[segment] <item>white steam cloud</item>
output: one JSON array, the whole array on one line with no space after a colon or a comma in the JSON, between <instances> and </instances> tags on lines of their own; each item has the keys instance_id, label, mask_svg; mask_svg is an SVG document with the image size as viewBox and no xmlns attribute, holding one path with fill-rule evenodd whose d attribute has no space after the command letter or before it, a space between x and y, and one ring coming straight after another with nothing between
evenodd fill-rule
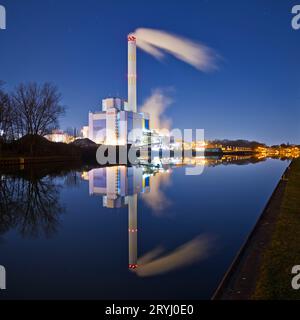
<instances>
[{"instance_id":1,"label":"white steam cloud","mask_svg":"<svg viewBox=\"0 0 300 320\"><path fill-rule=\"evenodd\" d=\"M137 39L137 46L141 49L158 59L162 59L165 55L166 52L183 61L191 65L201 71L208 71L216 69L216 61L217 55L212 49L202 44L194 42L188 39L160 30L142 28L138 28L134 33Z\"/></svg>"},{"instance_id":2,"label":"white steam cloud","mask_svg":"<svg viewBox=\"0 0 300 320\"><path fill-rule=\"evenodd\" d=\"M152 95L148 98L146 100L142 107L140 108L141 112L149 113L150 117L150 123L151 129L155 129L158 130L162 129L166 129L170 130L171 125L172 123L171 119L164 115L165 110L173 103L172 99L165 94L162 89L157 89L152 92Z\"/></svg>"}]
</instances>

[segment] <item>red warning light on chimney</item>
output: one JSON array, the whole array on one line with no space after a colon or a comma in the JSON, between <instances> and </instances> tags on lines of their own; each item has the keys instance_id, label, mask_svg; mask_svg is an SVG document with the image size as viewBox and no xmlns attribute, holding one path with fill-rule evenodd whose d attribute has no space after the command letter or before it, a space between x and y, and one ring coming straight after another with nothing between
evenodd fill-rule
<instances>
[{"instance_id":1,"label":"red warning light on chimney","mask_svg":"<svg viewBox=\"0 0 300 320\"><path fill-rule=\"evenodd\" d=\"M128 41L131 42L135 42L136 41L136 37L132 35L129 35L128 37Z\"/></svg>"}]
</instances>

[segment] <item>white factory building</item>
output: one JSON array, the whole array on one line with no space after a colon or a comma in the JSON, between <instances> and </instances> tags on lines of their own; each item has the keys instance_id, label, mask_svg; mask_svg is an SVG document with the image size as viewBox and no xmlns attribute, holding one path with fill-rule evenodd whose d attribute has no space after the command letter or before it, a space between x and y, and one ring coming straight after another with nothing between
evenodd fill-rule
<instances>
[{"instance_id":1,"label":"white factory building","mask_svg":"<svg viewBox=\"0 0 300 320\"><path fill-rule=\"evenodd\" d=\"M131 111L128 107L128 103L118 98L110 98L102 100L102 111L96 112L90 112L89 115L88 138L93 141L99 144L114 145L121 145L132 144L140 146L149 144L150 134L150 126L149 116L144 113L139 113Z\"/></svg>"},{"instance_id":2,"label":"white factory building","mask_svg":"<svg viewBox=\"0 0 300 320\"><path fill-rule=\"evenodd\" d=\"M102 109L97 112L89 112L89 123L87 132L88 138L98 144L115 145L121 145L132 144L136 146L148 146L151 142L151 136L149 115L137 112L137 92L136 81L137 77L136 70L136 38L132 35L128 35L128 102L119 98L107 98L102 101Z\"/></svg>"}]
</instances>

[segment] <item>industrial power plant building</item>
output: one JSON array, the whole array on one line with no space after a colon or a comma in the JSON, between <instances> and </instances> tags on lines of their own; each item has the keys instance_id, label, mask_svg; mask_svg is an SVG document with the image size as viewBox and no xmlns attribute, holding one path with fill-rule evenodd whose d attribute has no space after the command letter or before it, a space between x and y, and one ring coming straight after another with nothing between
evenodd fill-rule
<instances>
[{"instance_id":1,"label":"industrial power plant building","mask_svg":"<svg viewBox=\"0 0 300 320\"><path fill-rule=\"evenodd\" d=\"M114 145L120 145L133 144L139 146L148 145L150 137L149 118L148 114L133 112L127 108L128 104L124 101L118 98L109 98L102 101L102 111L91 113L89 113L89 128L88 133L89 139L99 144Z\"/></svg>"},{"instance_id":2,"label":"industrial power plant building","mask_svg":"<svg viewBox=\"0 0 300 320\"><path fill-rule=\"evenodd\" d=\"M137 112L137 92L136 81L137 77L136 70L136 38L132 35L128 35L128 101L125 101L119 98L107 98L102 101L102 111L89 113L88 138L93 141L99 144L114 145L121 145L132 144L136 146L148 146L151 142L150 120L148 114Z\"/></svg>"}]
</instances>

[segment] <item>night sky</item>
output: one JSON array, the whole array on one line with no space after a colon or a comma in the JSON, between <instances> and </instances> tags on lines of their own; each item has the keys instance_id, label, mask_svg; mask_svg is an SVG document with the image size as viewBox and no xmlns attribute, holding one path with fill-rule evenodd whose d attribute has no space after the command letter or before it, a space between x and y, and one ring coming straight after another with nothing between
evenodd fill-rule
<instances>
[{"instance_id":1,"label":"night sky","mask_svg":"<svg viewBox=\"0 0 300 320\"><path fill-rule=\"evenodd\" d=\"M161 63L143 51L138 52L138 101L140 106L155 88L164 90L174 101L165 114L172 119L174 128L205 128L206 139L218 138L259 140L271 144L285 142L300 143L299 109L300 101L300 32L291 28L292 5L300 4L300 0L254 0L250 1L232 0L193 1L189 0L138 0L134 1L114 0L107 1L97 0L0 0L7 10L7 30L0 32L0 79L5 81L7 90L14 88L18 83L32 81L41 82L50 81L57 85L63 97L62 103L67 106L67 114L61 121L61 127L81 127L88 123L88 111L100 110L100 99L110 96L127 97L127 34L140 27L159 29L180 35L213 48L219 55L217 70L205 73L168 55Z\"/></svg>"}]
</instances>

